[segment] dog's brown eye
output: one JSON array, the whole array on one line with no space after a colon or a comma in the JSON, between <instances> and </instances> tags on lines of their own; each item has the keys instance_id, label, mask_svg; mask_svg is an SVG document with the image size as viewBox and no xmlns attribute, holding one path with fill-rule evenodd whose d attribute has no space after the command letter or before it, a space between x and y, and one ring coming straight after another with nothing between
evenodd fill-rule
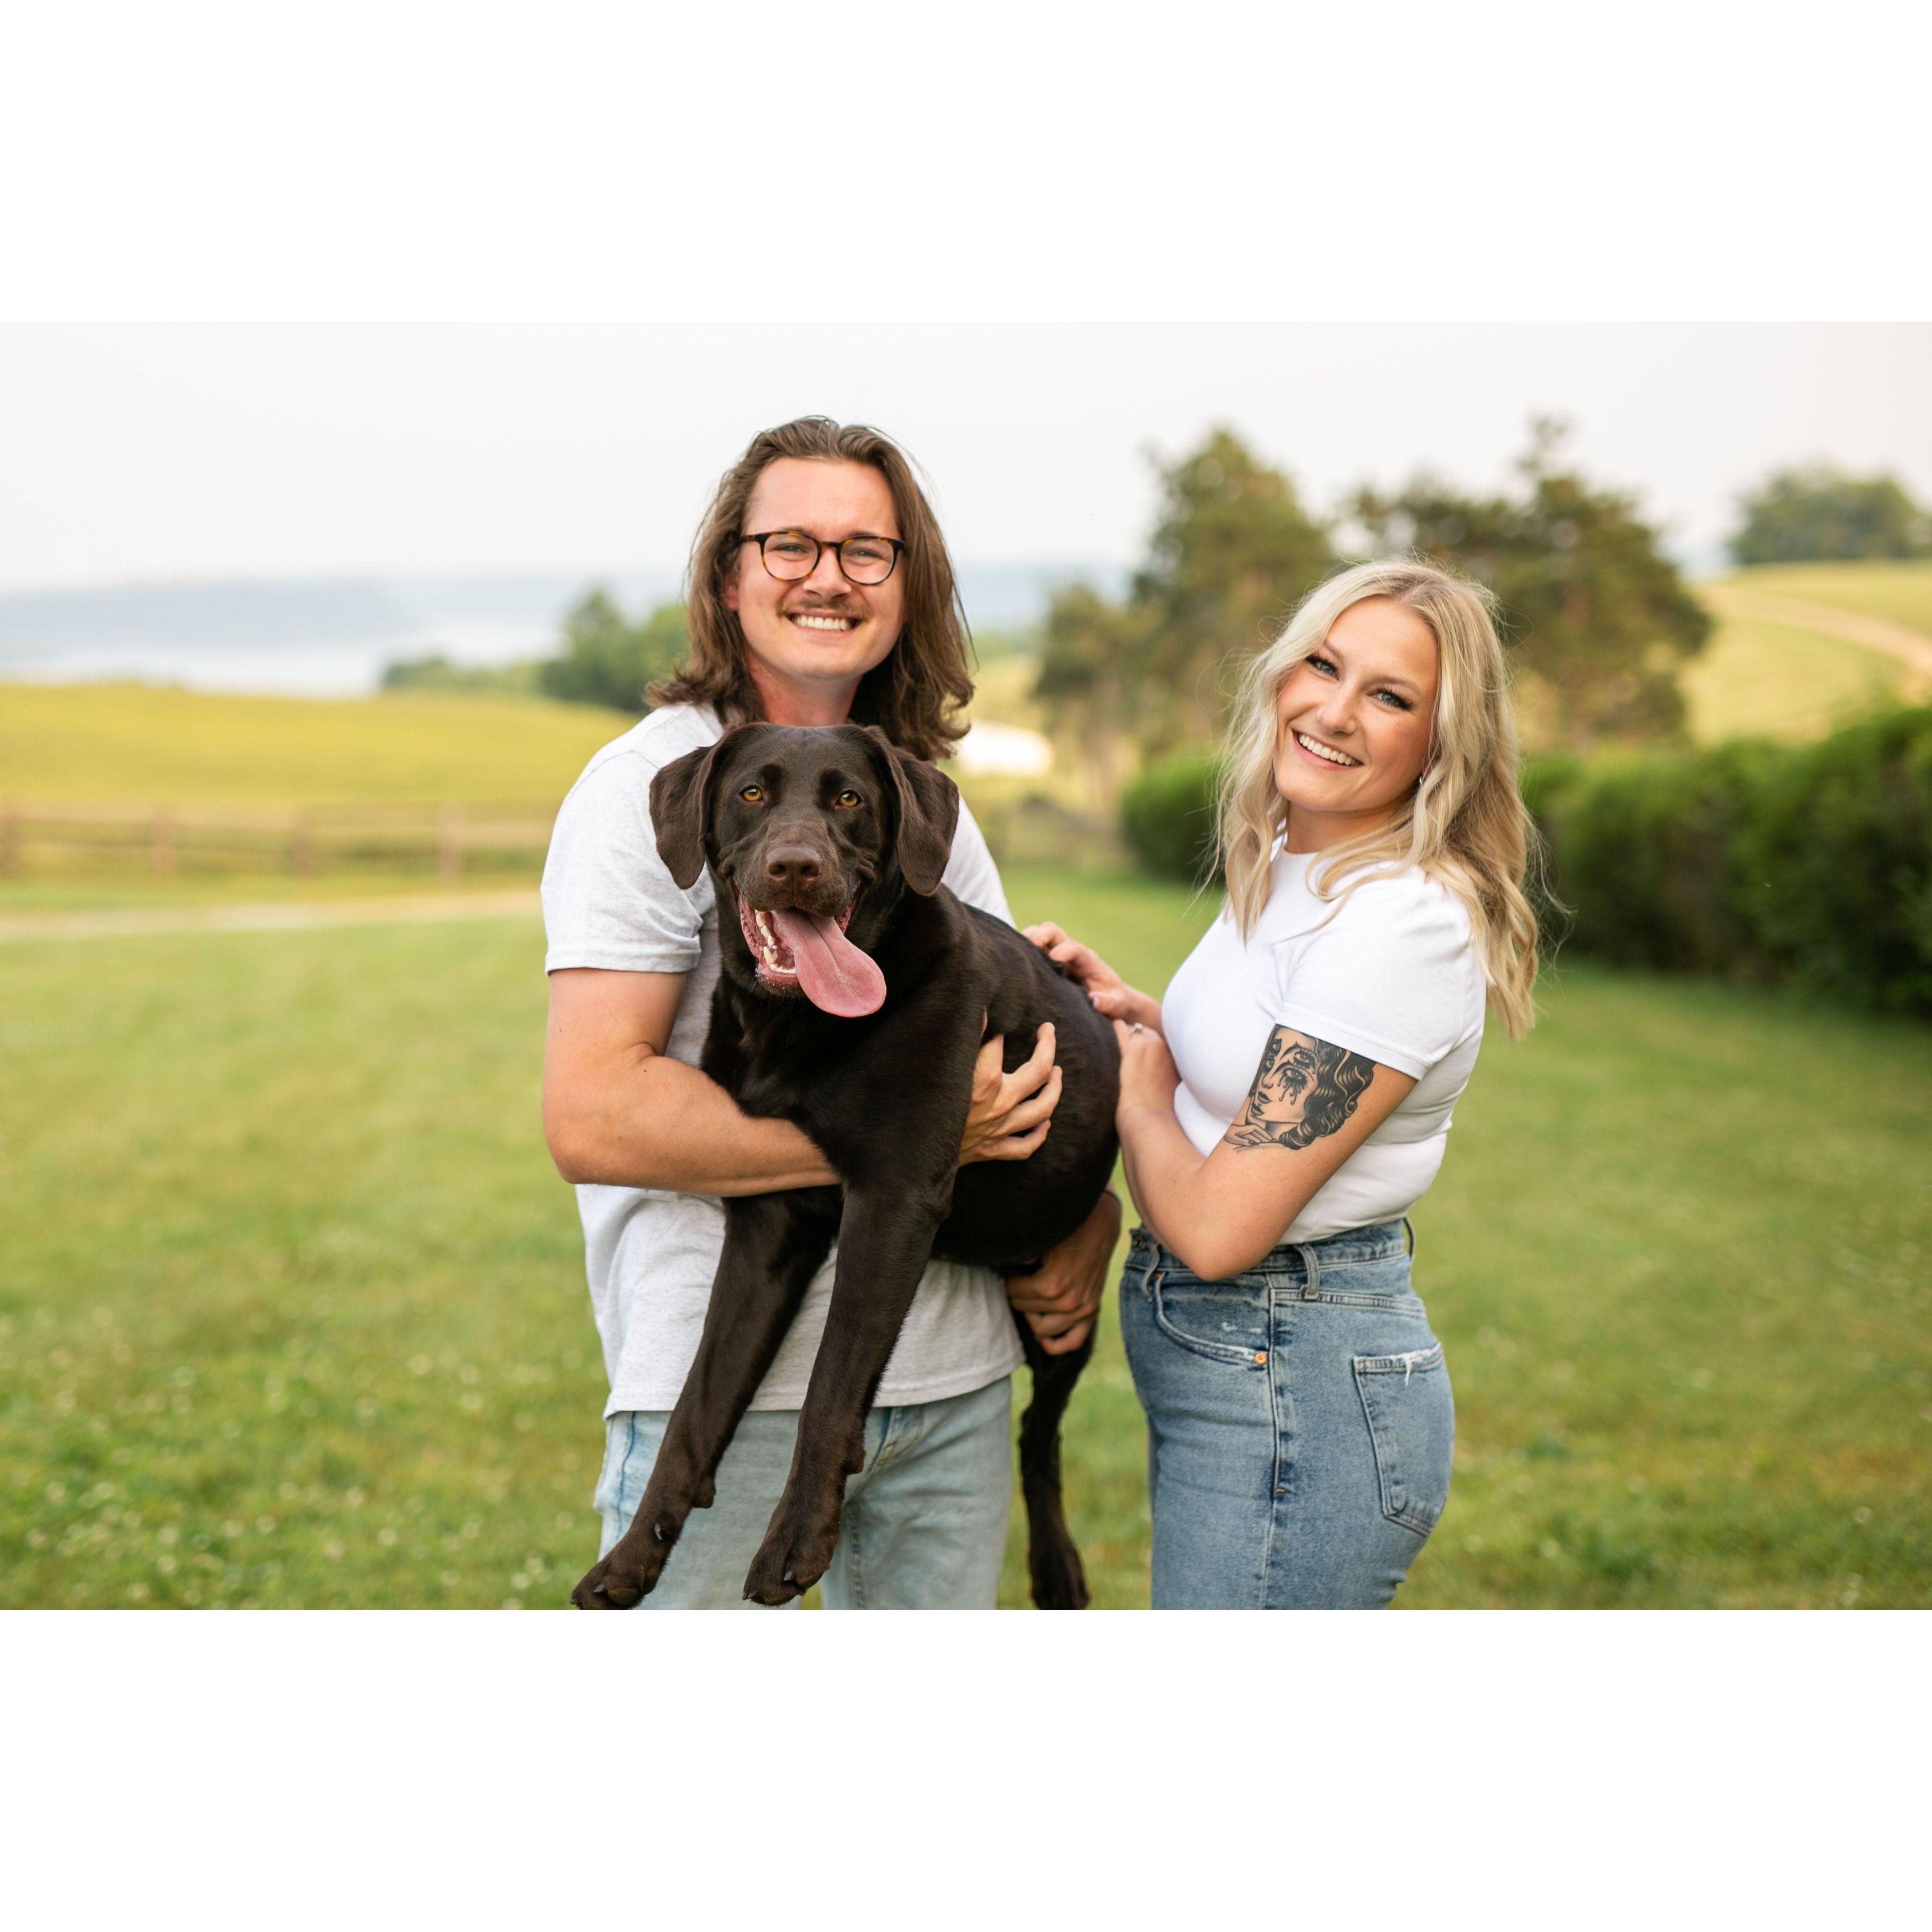
<instances>
[{"instance_id":1,"label":"dog's brown eye","mask_svg":"<svg viewBox=\"0 0 1932 1932\"><path fill-rule=\"evenodd\" d=\"M744 801L752 802L760 802L764 796L762 788L755 784L742 788L739 795Z\"/></svg>"},{"instance_id":2,"label":"dog's brown eye","mask_svg":"<svg viewBox=\"0 0 1932 1932\"><path fill-rule=\"evenodd\" d=\"M837 796L834 803L839 808L849 808L858 806L862 802L860 796L855 790L847 789Z\"/></svg>"}]
</instances>

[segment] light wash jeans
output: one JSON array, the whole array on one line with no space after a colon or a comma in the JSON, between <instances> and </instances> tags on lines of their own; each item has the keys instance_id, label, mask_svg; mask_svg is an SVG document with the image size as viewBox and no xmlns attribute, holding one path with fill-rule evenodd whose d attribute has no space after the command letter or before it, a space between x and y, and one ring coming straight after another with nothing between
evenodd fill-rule
<instances>
[{"instance_id":1,"label":"light wash jeans","mask_svg":"<svg viewBox=\"0 0 1932 1932\"><path fill-rule=\"evenodd\" d=\"M848 1480L841 1533L832 1564L819 1586L825 1606L836 1609L992 1609L1006 1539L1012 1484L1010 1376L977 1390L937 1402L873 1408L866 1419L865 1467ZM790 1468L800 1412L753 1410L745 1415L719 1466L714 1504L692 1512L644 1608L759 1608L742 1598L746 1576L780 1498ZM617 1412L607 1418L607 1448L593 1502L604 1525L598 1556L606 1555L632 1521L670 1417L656 1411Z\"/></svg>"},{"instance_id":2,"label":"light wash jeans","mask_svg":"<svg viewBox=\"0 0 1932 1932\"><path fill-rule=\"evenodd\" d=\"M1380 1607L1387 1604L1436 1522L1448 1497L1453 1448L1453 1402L1442 1348L1411 1286L1403 1221L1273 1250L1254 1270L1205 1283L1137 1228L1120 1286L1120 1322L1136 1387L1148 1418L1153 1606L1158 1608Z\"/></svg>"}]
</instances>

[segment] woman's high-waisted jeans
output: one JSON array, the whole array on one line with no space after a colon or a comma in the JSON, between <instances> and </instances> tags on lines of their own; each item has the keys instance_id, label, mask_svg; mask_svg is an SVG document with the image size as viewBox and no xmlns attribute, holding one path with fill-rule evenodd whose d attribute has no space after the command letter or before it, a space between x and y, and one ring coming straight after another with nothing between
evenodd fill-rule
<instances>
[{"instance_id":1,"label":"woman's high-waisted jeans","mask_svg":"<svg viewBox=\"0 0 1932 1932\"><path fill-rule=\"evenodd\" d=\"M1378 1607L1386 1605L1442 1513L1450 1487L1454 1422L1444 1353L1411 1286L1404 1222L1400 1221L1273 1250L1255 1269L1219 1282L1202 1282L1141 1228L1136 1229L1119 1298L1126 1349L1149 1428L1149 1485L1153 1518L1152 1600L1154 1608Z\"/></svg>"}]
</instances>

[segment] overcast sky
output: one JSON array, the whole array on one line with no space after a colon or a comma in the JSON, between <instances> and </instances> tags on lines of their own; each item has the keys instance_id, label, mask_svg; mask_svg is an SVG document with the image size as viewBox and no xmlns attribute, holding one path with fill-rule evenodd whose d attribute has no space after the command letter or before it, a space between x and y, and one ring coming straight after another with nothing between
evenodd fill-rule
<instances>
[{"instance_id":1,"label":"overcast sky","mask_svg":"<svg viewBox=\"0 0 1932 1932\"><path fill-rule=\"evenodd\" d=\"M1128 560L1138 552L1154 500L1146 450L1181 451L1216 421L1231 423L1320 506L1361 479L1391 483L1423 465L1475 486L1503 483L1535 410L1574 418L1576 455L1591 474L1635 491L1682 550L1709 549L1731 526L1734 495L1777 464L1821 458L1858 470L1890 468L1932 498L1932 324L1164 324L847 325L14 324L0 328L0 584L20 588L124 578L412 568L638 568L676 563L710 483L758 428L810 410L874 422L902 440L929 475L956 553L967 560Z\"/></svg>"},{"instance_id":2,"label":"overcast sky","mask_svg":"<svg viewBox=\"0 0 1932 1932\"><path fill-rule=\"evenodd\" d=\"M1682 554L1710 556L1732 522L1732 498L1774 466L1816 458L1893 471L1932 497L1932 258L1922 245L1923 95L1932 14L1871 0L1752 9L1628 0L1613 18L1516 0L1261 9L1239 0L1072 7L1017 0L898 11L887 29L813 38L782 0L710 9L560 0L541 12L460 0L80 1L10 17L0 58L0 588L155 578L413 569L658 569L679 562L710 484L758 428L806 411L872 421L898 436L928 473L963 561L1122 562L1138 554L1154 498L1146 451L1178 454L1221 421L1292 472L1312 503L1426 466L1471 486L1500 485L1534 410L1570 416L1586 470L1637 494Z\"/></svg>"}]
</instances>

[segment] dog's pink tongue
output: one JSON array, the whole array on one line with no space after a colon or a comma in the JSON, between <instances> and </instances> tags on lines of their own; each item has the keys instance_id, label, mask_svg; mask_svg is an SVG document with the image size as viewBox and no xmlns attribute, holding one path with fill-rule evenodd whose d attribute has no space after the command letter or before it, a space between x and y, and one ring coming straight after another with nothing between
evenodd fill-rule
<instances>
[{"instance_id":1,"label":"dog's pink tongue","mask_svg":"<svg viewBox=\"0 0 1932 1932\"><path fill-rule=\"evenodd\" d=\"M819 1008L840 1017L858 1017L875 1011L884 1001L886 989L882 971L873 959L850 942L835 919L782 909L770 915L780 938L792 953L802 992Z\"/></svg>"}]
</instances>

